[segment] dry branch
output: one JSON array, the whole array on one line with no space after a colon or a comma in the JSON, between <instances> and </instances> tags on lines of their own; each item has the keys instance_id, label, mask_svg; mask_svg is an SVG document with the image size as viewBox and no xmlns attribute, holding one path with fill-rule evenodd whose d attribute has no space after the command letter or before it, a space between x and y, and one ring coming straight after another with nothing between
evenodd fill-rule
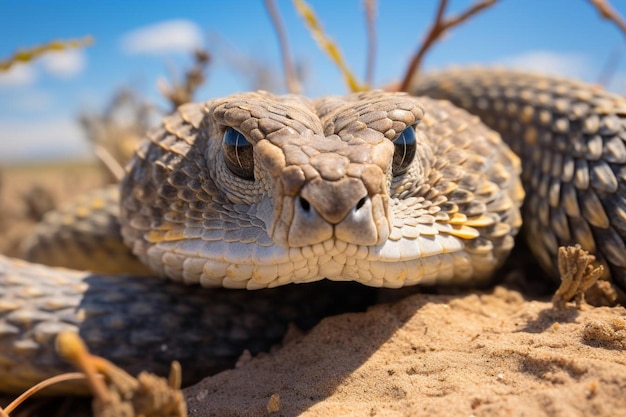
<instances>
[{"instance_id":1,"label":"dry branch","mask_svg":"<svg viewBox=\"0 0 626 417\"><path fill-rule=\"evenodd\" d=\"M84 374L80 372L76 372L72 373L67 373L49 378L33 386L20 395L8 405L4 409L0 408L0 417L6 417L21 405L29 398L46 388L59 384L72 381L80 381L84 382L86 379Z\"/></svg>"},{"instance_id":2,"label":"dry branch","mask_svg":"<svg viewBox=\"0 0 626 417\"><path fill-rule=\"evenodd\" d=\"M276 92L281 88L282 80L282 75L271 64L268 60L262 57L258 57L253 54L248 54L238 50L236 45L230 44L227 40L222 38L217 34L212 34L214 47L216 56L224 62L231 72L236 73L239 79L243 80L246 84L244 88L250 91L263 90L271 92ZM299 74L298 79L302 80L304 78Z\"/></svg>"},{"instance_id":3,"label":"dry branch","mask_svg":"<svg viewBox=\"0 0 626 417\"><path fill-rule=\"evenodd\" d=\"M624 46L623 44L616 48L608 55L596 80L597 84L605 87L610 84L617 71L619 65L623 58L624 52Z\"/></svg>"},{"instance_id":4,"label":"dry branch","mask_svg":"<svg viewBox=\"0 0 626 417\"><path fill-rule=\"evenodd\" d=\"M464 12L448 19L444 19L445 10L448 2L447 0L440 0L436 15L435 21L429 30L425 39L422 43L418 51L413 57L400 87L400 91L407 91L410 86L417 75L426 52L431 48L434 43L444 35L446 31L464 22L481 11L495 4L498 0L483 0L475 4Z\"/></svg>"},{"instance_id":5,"label":"dry branch","mask_svg":"<svg viewBox=\"0 0 626 417\"><path fill-rule=\"evenodd\" d=\"M14 53L12 56L5 60L0 60L0 71L7 71L15 64L20 62L23 63L28 62L50 51L59 51L72 48L77 48L93 44L93 38L90 36L86 36L80 39L68 40L58 40L52 41L46 44L40 45L27 49L21 49Z\"/></svg>"},{"instance_id":6,"label":"dry branch","mask_svg":"<svg viewBox=\"0 0 626 417\"><path fill-rule=\"evenodd\" d=\"M145 372L140 373L136 379L111 362L101 357L93 355L88 351L85 344L77 334L69 332L62 332L57 336L56 345L59 355L71 363L84 374L87 383L93 395L93 401L92 405L94 416L99 417L120 416L187 417L186 405L180 388L181 372L179 363L173 363L167 380Z\"/></svg>"},{"instance_id":7,"label":"dry branch","mask_svg":"<svg viewBox=\"0 0 626 417\"><path fill-rule=\"evenodd\" d=\"M375 23L376 15L376 9L377 7L376 0L364 0L364 4L366 17L367 41L367 58L365 80L366 85L372 86L373 82L376 54L376 27Z\"/></svg>"},{"instance_id":8,"label":"dry branch","mask_svg":"<svg viewBox=\"0 0 626 417\"><path fill-rule=\"evenodd\" d=\"M183 104L193 101L193 97L198 88L205 82L205 71L211 59L209 52L202 50L198 50L194 52L194 65L186 72L185 77L181 82L175 83L171 87L167 82L160 80L158 84L159 89L162 95L169 100L174 109Z\"/></svg>"},{"instance_id":9,"label":"dry branch","mask_svg":"<svg viewBox=\"0 0 626 417\"><path fill-rule=\"evenodd\" d=\"M303 0L292 0L295 7L298 12L304 20L307 27L320 47L339 68L350 90L354 92L368 89L359 83L350 70L344 60L339 48L335 42L326 35L317 17L311 7Z\"/></svg>"},{"instance_id":10,"label":"dry branch","mask_svg":"<svg viewBox=\"0 0 626 417\"><path fill-rule=\"evenodd\" d=\"M279 42L283 62L283 66L285 74L285 80L287 89L289 93L297 94L301 92L301 87L296 72L290 52L288 41L282 20L275 4L274 0L265 0L265 5L271 20Z\"/></svg>"},{"instance_id":11,"label":"dry branch","mask_svg":"<svg viewBox=\"0 0 626 417\"><path fill-rule=\"evenodd\" d=\"M82 113L79 120L86 134L86 138L93 148L96 155L106 170L107 178L112 182L117 182L124 173L123 167L130 159L138 143L151 125L151 115L161 116L154 107L144 102L132 90L120 90L114 96L104 112L97 114Z\"/></svg>"},{"instance_id":12,"label":"dry branch","mask_svg":"<svg viewBox=\"0 0 626 417\"><path fill-rule=\"evenodd\" d=\"M626 37L626 22L607 0L589 0L592 5L596 8L602 17L615 23Z\"/></svg>"}]
</instances>

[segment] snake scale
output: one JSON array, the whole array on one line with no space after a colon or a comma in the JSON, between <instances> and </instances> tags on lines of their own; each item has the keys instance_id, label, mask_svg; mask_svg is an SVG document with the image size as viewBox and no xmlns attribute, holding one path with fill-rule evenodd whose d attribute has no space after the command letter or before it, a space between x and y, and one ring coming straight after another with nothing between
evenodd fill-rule
<instances>
[{"instance_id":1,"label":"snake scale","mask_svg":"<svg viewBox=\"0 0 626 417\"><path fill-rule=\"evenodd\" d=\"M578 243L595 254L615 287L626 290L626 100L583 83L502 70L462 69L425 76L410 90L413 95L376 91L311 100L296 95L276 96L263 92L243 94L182 106L148 134L136 153L118 190L99 191L92 207L48 215L47 222L66 232L39 233L49 253L58 238L84 233L80 226L67 233L68 224L97 211L101 234L94 235L104 249L89 248L88 239L79 244L97 259L130 259L130 250L164 280L71 271L0 257L0 391L18 391L43 378L70 369L53 353L55 335L62 330L78 331L94 353L104 355L132 371L151 369L164 373L171 359L181 360L188 381L231 365L245 348L258 353L280 339L290 321L309 327L332 307L338 312L362 307L359 300L370 287L398 287L416 284L485 285L510 252L523 218L532 251L547 270L554 272L557 246ZM136 273L145 274L146 268L134 263ZM78 261L80 250L64 258ZM236 291L229 288L263 289L259 291ZM116 243L121 235L129 249ZM32 249L32 259L45 256ZM171 281L202 285L189 287ZM329 281L357 281L364 285Z\"/></svg>"}]
</instances>

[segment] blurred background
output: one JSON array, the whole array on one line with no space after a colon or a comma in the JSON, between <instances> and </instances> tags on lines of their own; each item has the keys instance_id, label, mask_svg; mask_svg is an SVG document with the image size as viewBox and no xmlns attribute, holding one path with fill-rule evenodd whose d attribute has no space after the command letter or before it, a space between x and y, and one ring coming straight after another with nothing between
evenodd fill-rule
<instances>
[{"instance_id":1,"label":"blurred background","mask_svg":"<svg viewBox=\"0 0 626 417\"><path fill-rule=\"evenodd\" d=\"M190 1L180 2L145 0L128 2L95 0L87 2L34 0L29 2L0 1L0 24L3 29L0 39L0 60L6 60L20 48L29 48L58 39L78 39L90 34L94 41L91 46L47 53L28 63L13 65L9 71L0 72L0 164L79 158L93 158L92 143L106 126L106 118L115 118L117 124L131 123L148 126L172 108L162 91L184 81L188 70L197 69L206 79L195 92L194 99L199 101L240 91L260 88L285 93L278 40L262 1ZM424 62L424 70L431 70L458 64L502 65L570 76L601 84L620 94L626 93L626 65L624 36L615 25L603 19L587 0L502 0L455 28L429 51ZM399 80L433 20L438 0L380 0L376 8L376 30L377 44L374 86L384 86ZM277 6L283 20L304 93L311 96L347 92L339 71L319 49L290 0L277 0ZM339 44L350 67L361 80L366 70L367 37L364 7L362 0L326 1L310 0L327 34ZM456 14L474 4L474 0L450 0L447 15ZM616 9L625 15L626 5L622 0L613 2ZM206 53L199 62L194 53L197 49Z\"/></svg>"}]
</instances>

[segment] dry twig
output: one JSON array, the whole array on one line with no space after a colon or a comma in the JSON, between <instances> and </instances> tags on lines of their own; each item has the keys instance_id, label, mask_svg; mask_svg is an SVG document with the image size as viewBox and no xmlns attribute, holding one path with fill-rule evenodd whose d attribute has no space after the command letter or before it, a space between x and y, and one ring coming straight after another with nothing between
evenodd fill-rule
<instances>
[{"instance_id":1,"label":"dry twig","mask_svg":"<svg viewBox=\"0 0 626 417\"><path fill-rule=\"evenodd\" d=\"M607 0L589 0L592 5L596 8L602 17L613 22L622 32L626 39L626 22L614 8L610 4ZM623 43L620 49L615 50L608 58L598 78L598 84L605 86L608 84L613 77L623 53Z\"/></svg>"},{"instance_id":2,"label":"dry twig","mask_svg":"<svg viewBox=\"0 0 626 417\"><path fill-rule=\"evenodd\" d=\"M151 116L155 109L140 99L132 90L120 90L115 95L105 111L100 114L89 114L85 113L80 116L79 120L85 131L87 140L91 143L96 155L109 175L109 179L113 182L119 181L124 172L123 166L129 161L139 141L151 125Z\"/></svg>"},{"instance_id":3,"label":"dry twig","mask_svg":"<svg viewBox=\"0 0 626 417\"><path fill-rule=\"evenodd\" d=\"M615 23L618 27L623 33L626 38L626 22L620 15L611 5L607 0L589 0L592 5L596 8L602 17Z\"/></svg>"},{"instance_id":4,"label":"dry twig","mask_svg":"<svg viewBox=\"0 0 626 417\"><path fill-rule=\"evenodd\" d=\"M121 181L125 173L124 167L122 165L112 154L107 148L99 144L93 144L94 150L95 155L106 168L116 181Z\"/></svg>"},{"instance_id":5,"label":"dry twig","mask_svg":"<svg viewBox=\"0 0 626 417\"><path fill-rule=\"evenodd\" d=\"M25 402L29 398L46 388L58 384L73 381L85 381L86 379L83 373L76 372L74 373L67 373L49 378L35 385L24 392L14 400L4 409L0 408L0 417L4 417L7 416ZM2 414L3 411L6 414Z\"/></svg>"},{"instance_id":6,"label":"dry twig","mask_svg":"<svg viewBox=\"0 0 626 417\"><path fill-rule=\"evenodd\" d=\"M145 372L140 373L136 379L105 359L89 353L81 338L77 334L70 332L61 332L57 338L56 347L59 354L82 372L69 373L53 377L39 383L29 389L12 402L4 409L0 408L0 417L7 417L28 398L45 388L58 384L73 381L81 381L87 383L93 395L92 410L95 417L139 416L146 417L183 417L187 416L186 404L181 390L181 368L177 362L172 363L170 374L167 380Z\"/></svg>"},{"instance_id":7,"label":"dry twig","mask_svg":"<svg viewBox=\"0 0 626 417\"><path fill-rule=\"evenodd\" d=\"M81 39L67 40L58 40L52 41L46 44L40 45L27 49L21 49L15 52L12 56L5 60L0 60L0 72L9 70L14 64L28 62L50 51L59 51L72 48L77 48L93 44L93 38L90 36L86 36Z\"/></svg>"},{"instance_id":8,"label":"dry twig","mask_svg":"<svg viewBox=\"0 0 626 417\"><path fill-rule=\"evenodd\" d=\"M289 93L298 94L301 92L301 88L290 52L288 41L282 21L274 0L265 0L265 5L271 20L279 42L283 62L283 66L285 74L285 82Z\"/></svg>"},{"instance_id":9,"label":"dry twig","mask_svg":"<svg viewBox=\"0 0 626 417\"><path fill-rule=\"evenodd\" d=\"M164 80L159 80L158 87L162 95L171 102L173 110L183 104L193 101L193 97L198 88L205 82L205 71L211 59L211 55L207 51L201 50L194 51L194 65L186 73L183 81L175 83L171 86Z\"/></svg>"},{"instance_id":10,"label":"dry twig","mask_svg":"<svg viewBox=\"0 0 626 417\"><path fill-rule=\"evenodd\" d=\"M364 4L366 15L367 41L368 46L367 49L367 62L365 79L365 83L370 86L373 85L374 72L376 55L376 27L375 23L376 17L376 0L364 0Z\"/></svg>"},{"instance_id":11,"label":"dry twig","mask_svg":"<svg viewBox=\"0 0 626 417\"><path fill-rule=\"evenodd\" d=\"M366 86L360 84L348 67L344 60L339 48L335 42L326 35L317 17L311 7L303 0L292 0L298 12L304 20L307 27L320 47L331 59L339 68L350 90L354 92L367 90Z\"/></svg>"},{"instance_id":12,"label":"dry twig","mask_svg":"<svg viewBox=\"0 0 626 417\"><path fill-rule=\"evenodd\" d=\"M617 48L612 51L608 56L603 65L596 82L599 85L606 87L611 81L614 77L618 69L618 67L623 58L624 53L626 44L622 44Z\"/></svg>"},{"instance_id":13,"label":"dry twig","mask_svg":"<svg viewBox=\"0 0 626 417\"><path fill-rule=\"evenodd\" d=\"M225 39L220 37L219 34L212 34L212 42L217 56L226 63L227 67L234 73L237 73L239 78L245 81L245 89L250 91L263 90L271 92L277 92L283 83L282 76L267 60L252 54L247 54L237 49L236 45L231 44ZM303 79L299 72L298 66L296 65L299 80Z\"/></svg>"},{"instance_id":14,"label":"dry twig","mask_svg":"<svg viewBox=\"0 0 626 417\"><path fill-rule=\"evenodd\" d=\"M464 22L481 11L495 4L498 0L483 0L475 4L459 15L444 19L444 16L448 1L446 0L440 0L436 15L435 21L431 27L425 39L422 43L418 51L413 57L400 87L400 91L407 91L418 73L425 54L437 40L441 38L448 30Z\"/></svg>"},{"instance_id":15,"label":"dry twig","mask_svg":"<svg viewBox=\"0 0 626 417\"><path fill-rule=\"evenodd\" d=\"M78 335L70 332L60 333L57 339L57 347L59 354L83 372L94 396L93 409L95 417L132 416L159 417L183 417L187 415L186 405L180 387L180 364L173 363L168 380L143 372L135 379L124 371L105 359L90 354ZM100 376L104 376L104 381Z\"/></svg>"}]
</instances>

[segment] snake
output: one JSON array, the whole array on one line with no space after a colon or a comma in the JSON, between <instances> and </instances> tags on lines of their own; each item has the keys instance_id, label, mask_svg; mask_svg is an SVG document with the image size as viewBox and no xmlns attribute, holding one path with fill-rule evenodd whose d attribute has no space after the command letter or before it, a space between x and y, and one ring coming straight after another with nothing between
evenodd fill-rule
<instances>
[{"instance_id":1,"label":"snake","mask_svg":"<svg viewBox=\"0 0 626 417\"><path fill-rule=\"evenodd\" d=\"M28 261L0 257L0 390L14 393L44 378L71 369L54 352L54 341L59 331L77 331L92 351L132 371L147 369L166 374L170 360L181 360L187 382L232 366L244 350L258 354L280 341L289 323L310 327L326 314L363 308L362 300L381 287L489 285L511 251L522 224L530 249L544 268L555 275L558 246L577 243L595 255L605 270L604 277L619 291L626 290L626 99L578 81L502 69L464 68L424 75L405 93L378 90L312 99L297 95L275 95L265 92L243 93L182 106L145 135L118 187L93 191L78 203L47 215L30 242ZM70 270L76 264L90 271ZM55 267L42 266L47 257Z\"/></svg>"}]
</instances>

